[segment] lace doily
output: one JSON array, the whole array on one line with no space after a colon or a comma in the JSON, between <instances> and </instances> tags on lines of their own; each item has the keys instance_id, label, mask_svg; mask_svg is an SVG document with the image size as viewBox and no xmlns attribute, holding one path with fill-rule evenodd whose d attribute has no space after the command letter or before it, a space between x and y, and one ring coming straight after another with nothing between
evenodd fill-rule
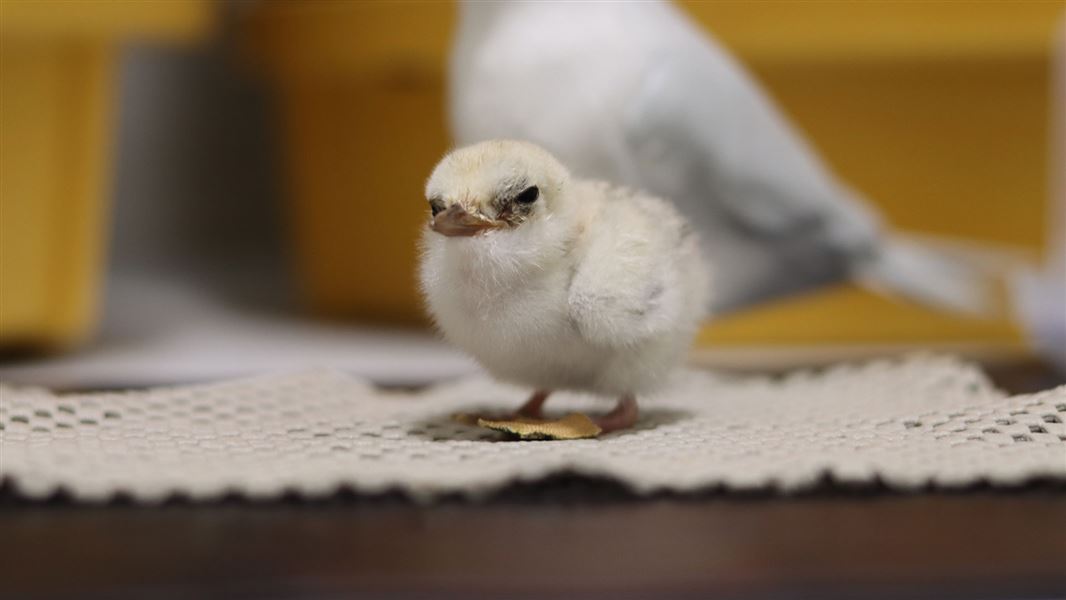
<instances>
[{"instance_id":1,"label":"lace doily","mask_svg":"<svg viewBox=\"0 0 1066 600\"><path fill-rule=\"evenodd\" d=\"M530 481L563 472L613 478L635 491L770 488L793 492L816 484L826 476L849 484L878 482L896 489L974 484L1017 485L1036 478L1066 479L1066 386L1034 395L1007 397L995 389L978 369L951 359L920 357L792 374L783 378L736 378L695 371L681 372L669 391L643 401L638 427L591 440L540 442L504 441L499 435L452 422L451 413L515 409L527 392L476 377L420 392L388 392L335 372L316 372L205 385L130 392L57 395L41 389L0 386L0 474L21 496L45 497L63 489L79 500L105 500L121 492L146 503L176 494L201 500L235 493L259 500L293 492L311 497L328 495L342 488L368 493L399 489L419 500L454 492L477 497L514 481ZM611 402L561 393L548 402L548 411L607 411Z\"/></svg>"}]
</instances>

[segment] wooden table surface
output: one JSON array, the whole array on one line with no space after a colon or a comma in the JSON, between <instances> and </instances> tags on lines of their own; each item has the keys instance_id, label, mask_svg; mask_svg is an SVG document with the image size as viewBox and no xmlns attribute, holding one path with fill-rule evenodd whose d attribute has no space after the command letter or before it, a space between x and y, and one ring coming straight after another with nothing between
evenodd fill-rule
<instances>
[{"instance_id":1,"label":"wooden table surface","mask_svg":"<svg viewBox=\"0 0 1066 600\"><path fill-rule=\"evenodd\" d=\"M259 598L423 597L764 598L1066 598L1066 485L1044 482L1008 492L977 487L964 491L902 494L876 488L846 489L828 483L815 493L785 497L771 493L731 494L715 490L696 496L637 499L614 483L561 476L546 482L510 488L484 504L454 500L426 507L395 496L367 498L344 492L327 501L286 500L259 505L236 499L205 505L172 502L154 509L119 502L104 506L79 506L61 498L42 504L19 500L8 487L0 487L0 597ZM1013 371L997 378L1014 389L1025 389L1028 379Z\"/></svg>"},{"instance_id":2,"label":"wooden table surface","mask_svg":"<svg viewBox=\"0 0 1066 600\"><path fill-rule=\"evenodd\" d=\"M947 494L827 493L788 499L770 495L633 500L606 484L554 482L559 491L517 490L487 504L450 503L424 508L394 498L371 501L343 496L328 502L285 502L263 505L229 502L207 506L172 505L161 508L44 506L8 502L0 513L0 596L244 597L401 597L790 598L1066 598L1066 490L1047 488L1010 493L983 491Z\"/></svg>"}]
</instances>

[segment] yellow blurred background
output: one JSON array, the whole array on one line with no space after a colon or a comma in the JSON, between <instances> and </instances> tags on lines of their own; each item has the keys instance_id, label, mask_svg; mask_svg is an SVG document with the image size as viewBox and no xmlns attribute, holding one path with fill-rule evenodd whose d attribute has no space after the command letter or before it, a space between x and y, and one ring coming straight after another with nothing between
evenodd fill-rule
<instances>
[{"instance_id":1,"label":"yellow blurred background","mask_svg":"<svg viewBox=\"0 0 1066 600\"><path fill-rule=\"evenodd\" d=\"M234 53L268 81L277 99L287 229L301 298L314 315L360 321L425 324L415 284L416 238L426 216L421 187L431 167L450 146L445 117L446 60L456 16L451 2L348 2L342 0L214 4L206 2L2 2L0 17L2 52L0 123L0 283L0 343L64 346L82 339L92 329L106 233L115 53L129 37L190 44L209 35L220 12L233 24ZM867 195L894 226L909 231L993 244L1039 260L1047 227L1050 45L1064 8L1060 2L776 2L681 2L681 6L745 63L844 180ZM842 285L725 316L704 328L702 349L882 345L955 345L1008 353L1024 352L1018 328L1005 314L989 320L951 316Z\"/></svg>"}]
</instances>

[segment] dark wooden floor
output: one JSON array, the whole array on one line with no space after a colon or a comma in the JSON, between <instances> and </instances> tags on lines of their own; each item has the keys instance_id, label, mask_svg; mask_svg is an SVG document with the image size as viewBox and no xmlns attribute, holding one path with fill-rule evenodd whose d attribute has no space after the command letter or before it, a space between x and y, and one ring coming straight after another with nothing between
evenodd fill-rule
<instances>
[{"instance_id":1,"label":"dark wooden floor","mask_svg":"<svg viewBox=\"0 0 1066 600\"><path fill-rule=\"evenodd\" d=\"M366 498L342 493L328 501L308 502L295 499L258 505L235 499L205 506L174 502L153 509L120 502L98 507L77 506L60 498L44 504L21 501L0 485L0 597L257 598L425 597L762 598L940 598L1037 599L1066 598L1066 486L1044 482L1009 492L979 488L949 493L898 494L882 489L849 490L828 483L818 492L790 498L768 493L738 495L712 491L698 496L637 499L610 482L561 477L545 483L511 488L484 504L454 500L426 508L396 496ZM1032 386L1032 378L1015 369L998 378L1001 385L1019 391Z\"/></svg>"}]
</instances>

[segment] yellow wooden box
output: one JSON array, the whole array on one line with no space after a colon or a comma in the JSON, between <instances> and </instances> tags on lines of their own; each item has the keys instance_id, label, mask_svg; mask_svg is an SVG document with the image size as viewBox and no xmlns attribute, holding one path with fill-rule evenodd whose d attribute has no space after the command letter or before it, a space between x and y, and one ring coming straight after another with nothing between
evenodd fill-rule
<instances>
[{"instance_id":1,"label":"yellow wooden box","mask_svg":"<svg viewBox=\"0 0 1066 600\"><path fill-rule=\"evenodd\" d=\"M127 2L116 0L3 0L0 4L0 347L65 347L85 338L95 325L104 245L114 120L115 72L119 43L133 39L186 39L205 30L210 6L203 0L164 2Z\"/></svg>"},{"instance_id":2,"label":"yellow wooden box","mask_svg":"<svg viewBox=\"0 0 1066 600\"><path fill-rule=\"evenodd\" d=\"M1051 2L718 2L684 2L681 6L744 60L843 178L871 196L893 225L913 231L958 236L1037 251L1041 247L1045 220L1049 42L1062 6ZM439 2L370 3L336 1L264 4L247 22L256 48L279 83L287 132L294 232L305 294L313 311L334 316L416 321L422 313L415 286L416 236L426 214L421 195L425 176L449 145L444 116L444 67L455 17L453 5ZM701 339L716 346L951 342L1018 346L1018 333L1005 319L979 320L948 316L844 285L723 318L706 328Z\"/></svg>"}]
</instances>

